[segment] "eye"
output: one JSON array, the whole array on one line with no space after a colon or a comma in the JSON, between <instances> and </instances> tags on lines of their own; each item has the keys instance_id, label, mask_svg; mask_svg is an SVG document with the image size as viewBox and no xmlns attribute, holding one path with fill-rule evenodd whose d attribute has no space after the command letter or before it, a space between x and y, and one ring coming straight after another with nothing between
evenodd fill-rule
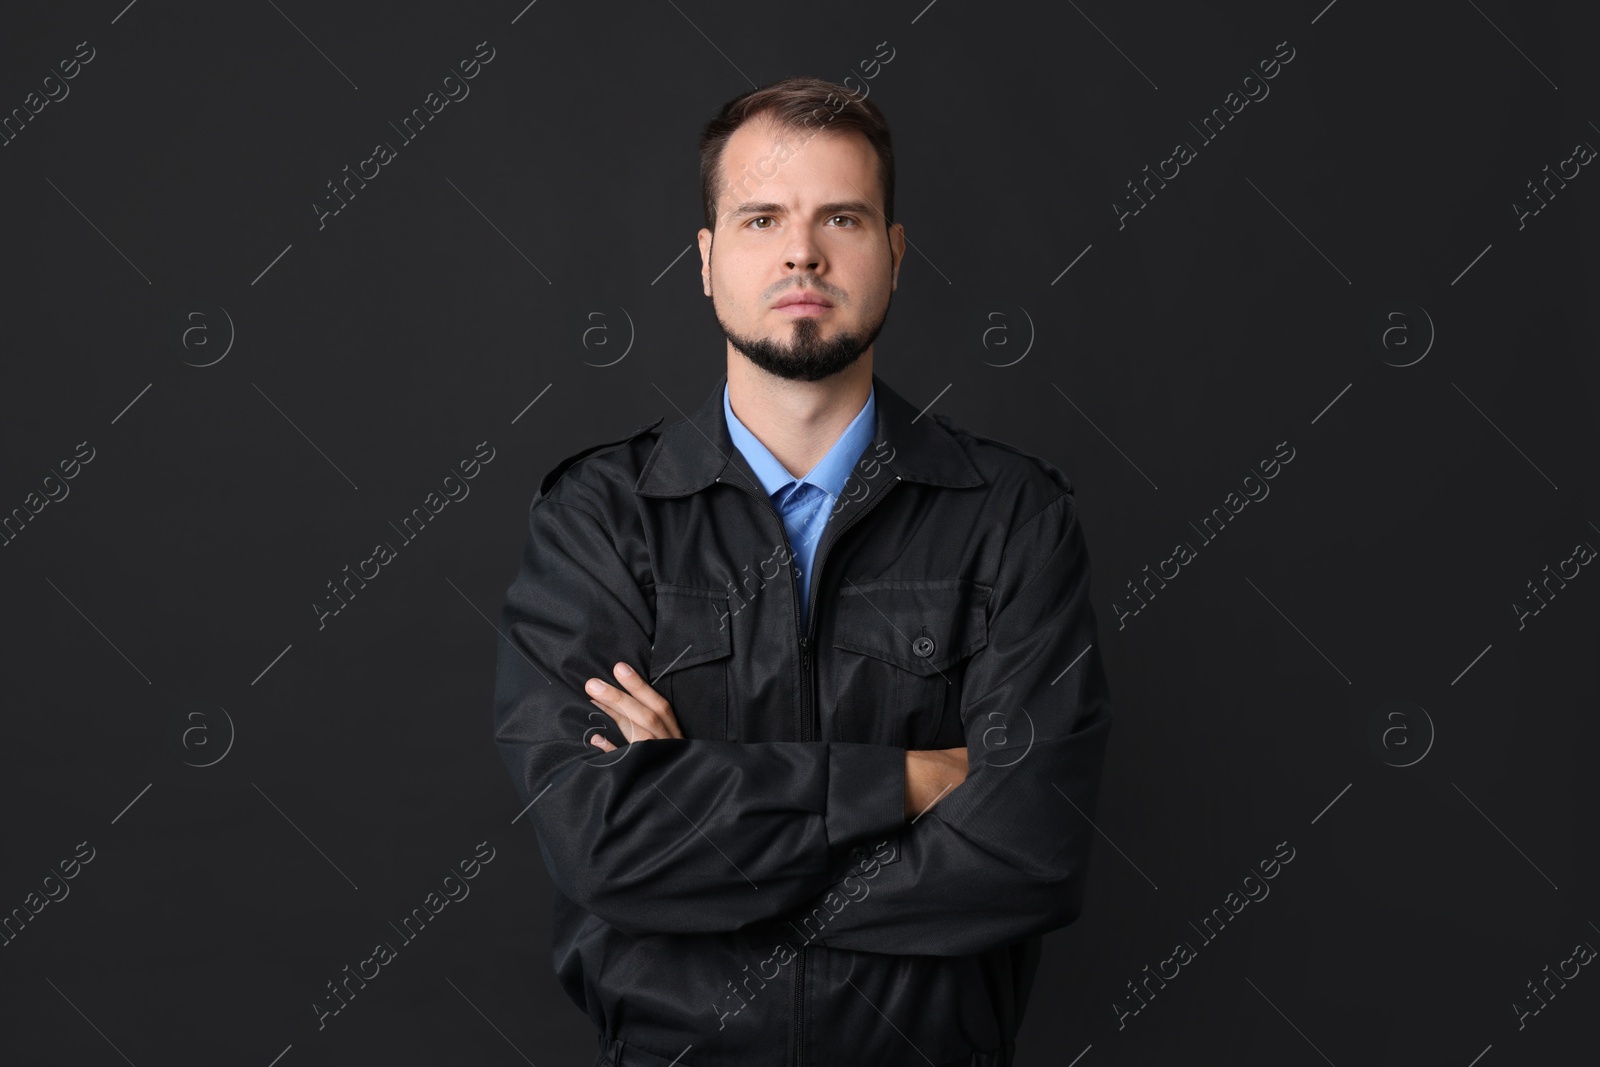
<instances>
[{"instance_id":1,"label":"eye","mask_svg":"<svg viewBox=\"0 0 1600 1067\"><path fill-rule=\"evenodd\" d=\"M859 226L859 220L852 216L851 215L834 215L830 220L835 219L846 219L854 226Z\"/></svg>"},{"instance_id":2,"label":"eye","mask_svg":"<svg viewBox=\"0 0 1600 1067\"><path fill-rule=\"evenodd\" d=\"M758 216L748 221L747 225L752 226L757 222L761 221L762 219L771 220L772 216ZM760 229L766 228L768 227L754 227Z\"/></svg>"}]
</instances>

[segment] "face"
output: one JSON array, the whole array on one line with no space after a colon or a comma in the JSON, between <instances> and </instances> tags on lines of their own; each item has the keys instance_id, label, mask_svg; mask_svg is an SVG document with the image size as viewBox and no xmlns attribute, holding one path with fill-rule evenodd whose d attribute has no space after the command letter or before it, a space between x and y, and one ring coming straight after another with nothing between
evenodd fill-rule
<instances>
[{"instance_id":1,"label":"face","mask_svg":"<svg viewBox=\"0 0 1600 1067\"><path fill-rule=\"evenodd\" d=\"M818 381L845 370L869 351L885 320L905 246L902 226L885 227L876 155L867 139L855 130L814 133L782 129L759 117L737 128L725 145L715 231L699 230L704 293L711 297L716 320L733 348L770 373L793 380ZM780 301L798 298L807 301L780 307Z\"/></svg>"}]
</instances>

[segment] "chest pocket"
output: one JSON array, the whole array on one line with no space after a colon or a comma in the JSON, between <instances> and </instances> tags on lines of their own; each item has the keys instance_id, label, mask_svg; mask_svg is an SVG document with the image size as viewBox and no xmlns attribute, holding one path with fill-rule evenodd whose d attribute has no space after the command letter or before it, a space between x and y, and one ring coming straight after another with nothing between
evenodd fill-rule
<instances>
[{"instance_id":1,"label":"chest pocket","mask_svg":"<svg viewBox=\"0 0 1600 1067\"><path fill-rule=\"evenodd\" d=\"M728 666L732 651L728 596L686 587L656 586L656 626L648 682L670 702L685 738L728 740Z\"/></svg>"},{"instance_id":2,"label":"chest pocket","mask_svg":"<svg viewBox=\"0 0 1600 1067\"><path fill-rule=\"evenodd\" d=\"M917 580L888 579L864 583L845 583L837 590L833 643L835 654L832 738L840 740L900 745L908 749L949 748L967 743L959 709L967 660L988 644L986 613L991 587L959 579Z\"/></svg>"}]
</instances>

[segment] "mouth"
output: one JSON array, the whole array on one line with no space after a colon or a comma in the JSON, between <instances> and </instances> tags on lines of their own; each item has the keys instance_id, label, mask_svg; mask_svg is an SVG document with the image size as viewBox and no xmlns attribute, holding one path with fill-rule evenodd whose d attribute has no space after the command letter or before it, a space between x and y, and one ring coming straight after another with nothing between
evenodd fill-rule
<instances>
[{"instance_id":1,"label":"mouth","mask_svg":"<svg viewBox=\"0 0 1600 1067\"><path fill-rule=\"evenodd\" d=\"M819 314L832 310L833 306L826 298L809 291L794 291L777 300L772 309L791 316Z\"/></svg>"}]
</instances>

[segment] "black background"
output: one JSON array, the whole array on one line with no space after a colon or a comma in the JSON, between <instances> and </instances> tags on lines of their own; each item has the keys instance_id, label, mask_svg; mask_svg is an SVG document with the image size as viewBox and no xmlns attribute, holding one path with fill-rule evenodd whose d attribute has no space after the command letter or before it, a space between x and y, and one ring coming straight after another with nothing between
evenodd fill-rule
<instances>
[{"instance_id":1,"label":"black background","mask_svg":"<svg viewBox=\"0 0 1600 1067\"><path fill-rule=\"evenodd\" d=\"M5 706L2 913L11 914L82 841L96 856L0 953L0 1060L28 1064L591 1063L590 1023L556 988L548 955L550 882L490 736L495 624L538 478L564 455L699 404L724 368L724 347L698 282L696 135L722 101L796 72L842 81L886 43L895 55L867 84L893 124L908 254L874 368L906 398L1051 460L1076 484L1116 711L1087 910L1050 938L1021 1039L1021 1064L1525 1064L1593 1049L1600 983L1588 967L1520 1030L1513 1004L1580 942L1600 943L1594 842L1598 577L1586 568L1520 628L1513 604L1582 542L1596 546L1594 241L1600 181L1587 167L1518 228L1528 183L1600 137L1594 22L1555 6L1477 2L1111 5L576 3L109 3L9 7L0 35L0 113L9 114L86 40L96 56L0 153L5 238L0 513L11 514L85 440L96 457L0 551ZM320 1032L311 1005L484 840L496 856L413 944ZM312 604L484 440L496 458L350 605L319 628ZM1282 841L1296 857L1213 943L1192 930ZM1209 545L1192 529L1282 441L1296 457ZM485 40L495 57L411 144L391 129ZM1191 130L1282 43L1295 55L1211 144ZM1182 139L1198 156L1119 230L1115 204ZM322 229L313 206L384 139L397 157ZM1183 540L1199 553L1137 616L1126 584ZM1137 1016L1126 985L1183 941L1199 953Z\"/></svg>"}]
</instances>

